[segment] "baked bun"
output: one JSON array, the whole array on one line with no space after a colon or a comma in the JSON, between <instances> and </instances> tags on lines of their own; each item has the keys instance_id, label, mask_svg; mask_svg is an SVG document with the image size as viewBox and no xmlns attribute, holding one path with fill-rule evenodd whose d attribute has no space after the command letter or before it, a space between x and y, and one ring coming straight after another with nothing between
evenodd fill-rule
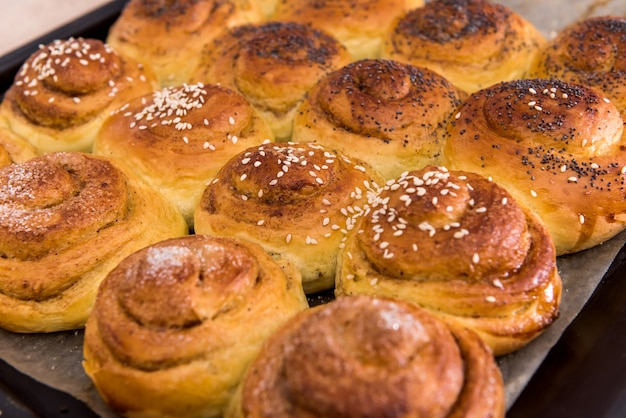
<instances>
[{"instance_id":1,"label":"baked bun","mask_svg":"<svg viewBox=\"0 0 626 418\"><path fill-rule=\"evenodd\" d=\"M204 189L228 160L247 148L273 139L272 131L251 105L238 93L216 85L186 84L178 87L168 87L132 101L118 111L105 122L94 144L93 153L116 158L124 162L146 182L164 194L181 212L189 224L193 227L193 213Z\"/></svg>"},{"instance_id":2,"label":"baked bun","mask_svg":"<svg viewBox=\"0 0 626 418\"><path fill-rule=\"evenodd\" d=\"M70 38L63 40L55 40L32 54L20 68L0 107L0 115L6 119L12 131L30 142L42 153L60 151L90 151L95 136L103 121L116 108L132 98L151 92L157 84L152 74L135 61L120 56L108 45L97 39Z\"/></svg>"},{"instance_id":3,"label":"baked bun","mask_svg":"<svg viewBox=\"0 0 626 418\"><path fill-rule=\"evenodd\" d=\"M470 93L498 82L524 78L536 52L545 42L543 35L529 22L513 11L503 5L485 0L434 0L426 3L423 7L412 10L393 23L384 40L382 57L429 68L445 77L455 85Z\"/></svg>"},{"instance_id":4,"label":"baked bun","mask_svg":"<svg viewBox=\"0 0 626 418\"><path fill-rule=\"evenodd\" d=\"M466 94L452 85L442 77L429 70L394 61L378 59L357 61L325 76L309 92L294 119L294 130L292 139L297 142L317 142L325 146L367 162L387 179L395 178L404 171L421 168L429 164L438 164L448 122L456 113L458 107Z\"/></svg>"},{"instance_id":5,"label":"baked bun","mask_svg":"<svg viewBox=\"0 0 626 418\"><path fill-rule=\"evenodd\" d=\"M259 355L250 366L226 414L226 418L295 417L504 417L504 391L501 373L490 350L474 332L458 327L450 328L418 306L398 300L361 296L347 297L304 311L290 320L268 339Z\"/></svg>"},{"instance_id":6,"label":"baked bun","mask_svg":"<svg viewBox=\"0 0 626 418\"><path fill-rule=\"evenodd\" d=\"M626 79L624 75L626 68L626 17L608 16L602 16L587 19L573 23L557 34L537 55L531 68L529 76L535 78L552 78L584 85L589 85L601 90L620 110L622 117L626 118Z\"/></svg>"},{"instance_id":7,"label":"baked bun","mask_svg":"<svg viewBox=\"0 0 626 418\"><path fill-rule=\"evenodd\" d=\"M358 212L369 188L375 188L375 183L380 181L379 176L365 165L355 160L351 161L336 152L316 144L285 143L281 144L269 144L251 148L235 157L220 170L216 178L205 190L195 213L195 233L244 238L259 244L275 257L289 260L301 270L304 290L310 293L333 288L337 252L346 232L352 225L348 223L352 213Z\"/></svg>"},{"instance_id":8,"label":"baked bun","mask_svg":"<svg viewBox=\"0 0 626 418\"><path fill-rule=\"evenodd\" d=\"M184 235L189 231L182 217L162 196L103 158L81 153L52 153L0 169L0 327L17 332L48 332L78 328L83 326L94 301L98 286L107 274L126 256L142 247L166 238Z\"/></svg>"},{"instance_id":9,"label":"baked bun","mask_svg":"<svg viewBox=\"0 0 626 418\"><path fill-rule=\"evenodd\" d=\"M97 300L86 326L84 344L84 369L106 402L117 412L124 416L141 417L221 417L223 409L248 364L257 354L266 338L292 316L308 307L297 270L286 265L284 269L256 245L232 239L194 235L164 241L142 249L123 260L105 279L98 293Z\"/></svg>"},{"instance_id":10,"label":"baked bun","mask_svg":"<svg viewBox=\"0 0 626 418\"><path fill-rule=\"evenodd\" d=\"M0 119L0 168L4 167L12 163L21 162L37 157L38 153L34 146L23 138L20 137L13 133L6 125L3 120Z\"/></svg>"},{"instance_id":11,"label":"baked bun","mask_svg":"<svg viewBox=\"0 0 626 418\"><path fill-rule=\"evenodd\" d=\"M326 33L300 24L289 22L270 22L256 25L245 25L232 29L217 39L204 50L200 63L192 78L193 82L213 83L220 84L239 92L260 112L272 129L277 140L286 141L291 138L293 118L297 107L302 101L306 93L322 76L352 61L352 58L343 45Z\"/></svg>"},{"instance_id":12,"label":"baked bun","mask_svg":"<svg viewBox=\"0 0 626 418\"><path fill-rule=\"evenodd\" d=\"M130 0L123 9L121 14L109 30L107 42L119 52L143 63L154 71L161 86L175 86L188 82L191 73L197 64L202 48L213 39L229 28L241 24L257 22L264 18L257 1L239 0L180 0L174 1L156 0Z\"/></svg>"},{"instance_id":13,"label":"baked bun","mask_svg":"<svg viewBox=\"0 0 626 418\"><path fill-rule=\"evenodd\" d=\"M376 195L371 195L365 215L358 218L339 255L335 295L369 294L401 298L417 304L447 321L475 330L497 355L517 350L537 336L555 320L559 310L562 285L557 268L554 246L544 226L533 213L519 205L504 188L475 173L450 172L443 168L427 167L422 170L409 172L390 182Z\"/></svg>"},{"instance_id":14,"label":"baked bun","mask_svg":"<svg viewBox=\"0 0 626 418\"><path fill-rule=\"evenodd\" d=\"M278 2L272 19L277 20L299 22L326 31L343 43L355 59L376 58L380 57L382 40L388 28L396 18L412 9L423 6L424 0L360 0L338 1L300 0L283 0Z\"/></svg>"},{"instance_id":15,"label":"baked bun","mask_svg":"<svg viewBox=\"0 0 626 418\"><path fill-rule=\"evenodd\" d=\"M507 189L521 203L535 211L547 226L556 247L557 255L576 252L595 246L622 231L626 225L626 156L624 152L623 121L617 109L604 94L592 88L556 80L530 79L503 83L473 94L462 105L455 121L449 125L449 134L444 149L444 163L448 168L476 172L492 178Z\"/></svg>"}]
</instances>

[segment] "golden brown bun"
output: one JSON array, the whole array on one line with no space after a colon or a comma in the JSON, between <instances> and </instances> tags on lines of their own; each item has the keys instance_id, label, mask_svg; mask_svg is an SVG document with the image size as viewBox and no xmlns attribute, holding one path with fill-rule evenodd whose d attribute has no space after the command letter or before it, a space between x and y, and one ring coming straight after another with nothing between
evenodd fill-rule
<instances>
[{"instance_id":1,"label":"golden brown bun","mask_svg":"<svg viewBox=\"0 0 626 418\"><path fill-rule=\"evenodd\" d=\"M434 0L426 3L423 7L412 10L397 20L388 32L383 45L382 57L410 63L414 65L427 67L447 78L452 83L468 92L472 92L499 82L518 79L524 77L538 48L545 43L544 37L531 23L503 5L484 0Z\"/></svg>"},{"instance_id":2,"label":"golden brown bun","mask_svg":"<svg viewBox=\"0 0 626 418\"><path fill-rule=\"evenodd\" d=\"M382 40L388 28L396 18L412 9L419 7L424 4L424 0L359 0L337 1L301 0L282 0L277 3L272 19L284 21L293 21L308 25L326 31L343 43L355 59L376 58L380 57Z\"/></svg>"},{"instance_id":3,"label":"golden brown bun","mask_svg":"<svg viewBox=\"0 0 626 418\"><path fill-rule=\"evenodd\" d=\"M325 76L317 85L313 87L300 107L294 119L293 142L315 142L367 162L387 179L395 178L404 171L421 168L429 164L438 164L448 121L456 114L457 108L466 94L432 71L389 60L359 60Z\"/></svg>"},{"instance_id":4,"label":"golden brown bun","mask_svg":"<svg viewBox=\"0 0 626 418\"><path fill-rule=\"evenodd\" d=\"M78 328L84 325L95 298L98 286L107 274L126 256L142 247L162 239L184 235L189 231L181 215L159 194L103 158L81 153L52 153L0 169L0 327L17 332L48 332Z\"/></svg>"},{"instance_id":5,"label":"golden brown bun","mask_svg":"<svg viewBox=\"0 0 626 418\"><path fill-rule=\"evenodd\" d=\"M515 196L516 200L534 210L546 225L553 239L558 255L580 251L596 245L619 233L626 225L626 189L624 185L626 177L626 143L623 135L623 121L615 106L599 90L555 80L530 79L521 81L503 83L473 94L461 107L456 119L449 127L449 134L444 150L444 164L449 168L476 172L491 177Z\"/></svg>"},{"instance_id":6,"label":"golden brown bun","mask_svg":"<svg viewBox=\"0 0 626 418\"><path fill-rule=\"evenodd\" d=\"M345 233L351 226L348 222L352 213L359 210L368 188L374 188L373 183L380 182L379 176L360 162L349 160L333 151L316 144L278 143L251 148L235 157L222 168L214 181L207 187L195 212L195 229L197 233L241 237L260 244L272 255L289 260L301 270L305 292L310 293L333 287L337 252Z\"/></svg>"},{"instance_id":7,"label":"golden brown bun","mask_svg":"<svg viewBox=\"0 0 626 418\"><path fill-rule=\"evenodd\" d=\"M136 417L220 417L247 365L257 354L266 338L276 329L298 312L308 308L297 270L286 265L284 269L256 245L232 239L195 235L166 241L144 248L125 259L104 280L86 327L83 366L105 401L121 415Z\"/></svg>"},{"instance_id":8,"label":"golden brown bun","mask_svg":"<svg viewBox=\"0 0 626 418\"><path fill-rule=\"evenodd\" d=\"M592 86L604 92L620 111L623 117L626 117L626 78L624 74L626 70L626 17L604 16L591 18L577 22L564 29L543 48L537 55L529 73L530 78L552 78L575 83Z\"/></svg>"},{"instance_id":9,"label":"golden brown bun","mask_svg":"<svg viewBox=\"0 0 626 418\"><path fill-rule=\"evenodd\" d=\"M37 157L38 153L34 146L23 138L19 137L10 130L4 120L0 118L0 168L4 167L12 163L21 162Z\"/></svg>"},{"instance_id":10,"label":"golden brown bun","mask_svg":"<svg viewBox=\"0 0 626 418\"><path fill-rule=\"evenodd\" d=\"M103 121L116 108L132 98L151 92L156 85L154 76L135 61L120 56L108 45L97 39L70 38L63 40L55 40L31 55L18 72L12 85L6 93L0 110L0 114L5 117L12 131L32 143L41 153L61 151L90 151L95 136Z\"/></svg>"},{"instance_id":11,"label":"golden brown bun","mask_svg":"<svg viewBox=\"0 0 626 418\"><path fill-rule=\"evenodd\" d=\"M189 224L193 227L193 213L203 191L206 186L229 159L249 147L273 140L272 131L249 103L238 93L216 85L186 84L182 86L165 88L132 101L105 122L94 144L93 153L117 158L125 163L150 185L161 192L178 208Z\"/></svg>"},{"instance_id":12,"label":"golden brown bun","mask_svg":"<svg viewBox=\"0 0 626 418\"><path fill-rule=\"evenodd\" d=\"M300 24L288 22L270 22L256 25L246 25L231 29L228 33L218 38L204 50L200 64L192 77L193 82L216 83L234 89L243 95L264 117L272 129L278 141L287 141L291 137L293 118L297 107L302 101L307 91L324 75L352 61L352 58L343 45L333 37L321 31Z\"/></svg>"},{"instance_id":13,"label":"golden brown bun","mask_svg":"<svg viewBox=\"0 0 626 418\"><path fill-rule=\"evenodd\" d=\"M552 323L558 314L562 285L557 269L554 246L546 229L535 215L516 203L506 190L485 178L473 173L449 172L443 168L427 167L423 170L410 172L387 184L377 195L372 195L366 215L358 219L339 255L336 295L370 294L401 298L417 304L447 321L476 331L497 355L513 351L525 345Z\"/></svg>"},{"instance_id":14,"label":"golden brown bun","mask_svg":"<svg viewBox=\"0 0 626 418\"><path fill-rule=\"evenodd\" d=\"M132 0L127 3L120 16L109 30L107 42L119 52L144 64L153 70L161 86L175 86L189 81L190 74L197 64L201 50L208 43L227 29L236 25L260 21L264 17L256 1L240 0L179 0L175 1L157 0Z\"/></svg>"},{"instance_id":15,"label":"golden brown bun","mask_svg":"<svg viewBox=\"0 0 626 418\"><path fill-rule=\"evenodd\" d=\"M290 320L267 341L259 355L251 365L226 414L227 418L294 417L334 417L338 418L385 417L438 417L493 418L504 417L504 390L501 374L488 347L471 331L457 327L450 329L418 306L398 300L353 295L303 312Z\"/></svg>"}]
</instances>

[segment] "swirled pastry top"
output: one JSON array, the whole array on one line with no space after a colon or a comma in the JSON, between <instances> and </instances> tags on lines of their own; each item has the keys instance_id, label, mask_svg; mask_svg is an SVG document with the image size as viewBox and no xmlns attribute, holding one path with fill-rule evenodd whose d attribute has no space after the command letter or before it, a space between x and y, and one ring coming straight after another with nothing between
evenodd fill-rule
<instances>
[{"instance_id":1,"label":"swirled pastry top","mask_svg":"<svg viewBox=\"0 0 626 418\"><path fill-rule=\"evenodd\" d=\"M595 87L604 92L618 108L624 117L626 114L626 18L614 16L602 16L587 19L577 22L565 28L538 53L529 74L531 77L552 78Z\"/></svg>"},{"instance_id":2,"label":"swirled pastry top","mask_svg":"<svg viewBox=\"0 0 626 418\"><path fill-rule=\"evenodd\" d=\"M380 57L380 49L383 35L395 18L408 11L423 5L423 0L354 0L346 1L310 0L282 0L277 3L275 11L271 17L273 20L292 21L310 25L330 33L347 47L355 59L376 58Z\"/></svg>"},{"instance_id":3,"label":"swirled pastry top","mask_svg":"<svg viewBox=\"0 0 626 418\"><path fill-rule=\"evenodd\" d=\"M505 189L477 174L467 172L450 172L443 168L426 167L422 170L409 172L390 182L378 193L369 195L368 209L357 220L340 257L336 294L377 294L407 299L479 333L498 355L517 349L539 334L556 318L560 301L561 282L557 271L554 247L549 235L537 217L517 203Z\"/></svg>"},{"instance_id":4,"label":"swirled pastry top","mask_svg":"<svg viewBox=\"0 0 626 418\"><path fill-rule=\"evenodd\" d=\"M97 39L70 38L54 41L42 47L25 61L16 75L13 83L5 95L0 111L13 132L31 142L39 152L74 151L89 152L96 134L103 121L115 109L130 99L151 92L156 85L154 75L134 60L120 56L108 45Z\"/></svg>"},{"instance_id":5,"label":"swirled pastry top","mask_svg":"<svg viewBox=\"0 0 626 418\"><path fill-rule=\"evenodd\" d=\"M204 49L201 61L192 78L193 82L218 83L239 92L266 117L278 138L288 140L291 134L290 122L293 118L292 114L307 92L322 76L350 62L352 58L340 42L325 32L294 22L267 22L262 24L241 26L233 28L218 38Z\"/></svg>"},{"instance_id":6,"label":"swirled pastry top","mask_svg":"<svg viewBox=\"0 0 626 418\"><path fill-rule=\"evenodd\" d=\"M336 253L346 230L352 227L349 222L352 214L361 210L360 202L364 202L366 193L380 181L379 176L365 165L317 144L280 143L263 145L246 150L235 157L222 168L215 179L205 190L195 213L195 227L197 232L209 234L243 236L258 243L270 252L290 260L302 270L305 291L309 292L333 287Z\"/></svg>"},{"instance_id":7,"label":"swirled pastry top","mask_svg":"<svg viewBox=\"0 0 626 418\"><path fill-rule=\"evenodd\" d=\"M406 170L421 168L426 165L436 163L441 153L447 125L466 94L439 75L429 70L390 60L377 59L356 61L326 75L310 90L295 116L293 140L301 142L316 142L368 162L387 179L394 178Z\"/></svg>"},{"instance_id":8,"label":"swirled pastry top","mask_svg":"<svg viewBox=\"0 0 626 418\"><path fill-rule=\"evenodd\" d=\"M308 307L296 269L283 268L258 246L236 239L193 235L163 241L144 248L125 258L103 281L93 310L86 327L84 351L86 371L110 405L117 411L125 415L139 414L168 417L220 416L224 406L241 377L246 366L256 355L265 339L287 319Z\"/></svg>"},{"instance_id":9,"label":"swirled pastry top","mask_svg":"<svg viewBox=\"0 0 626 418\"><path fill-rule=\"evenodd\" d=\"M354 296L341 298L328 304L307 310L290 320L271 337L248 371L242 385L240 397L235 399L227 417L368 417L372 416L415 417L504 417L502 378L489 349L470 331L459 329L452 332L441 322L415 305L394 299Z\"/></svg>"},{"instance_id":10,"label":"swirled pastry top","mask_svg":"<svg viewBox=\"0 0 626 418\"><path fill-rule=\"evenodd\" d=\"M517 79L524 76L532 59L539 47L545 43L545 39L535 27L516 13L503 5L486 0L438 0L428 2L422 7L410 11L396 21L392 26L385 40L382 57L394 59L430 68L448 79L454 84L468 92L474 91L502 81Z\"/></svg>"},{"instance_id":11,"label":"swirled pastry top","mask_svg":"<svg viewBox=\"0 0 626 418\"><path fill-rule=\"evenodd\" d=\"M197 83L165 88L135 99L122 107L106 120L94 144L94 153L119 158L149 184L163 192L181 211L188 221L192 221L194 209L207 183L213 179L221 167L232 157L249 147L273 140L272 131L251 105L238 93L220 86Z\"/></svg>"},{"instance_id":12,"label":"swirled pastry top","mask_svg":"<svg viewBox=\"0 0 626 418\"><path fill-rule=\"evenodd\" d=\"M100 282L119 260L140 247L162 239L187 234L187 227L182 218L163 197L104 158L78 153L52 153L0 169L0 298L1 326L21 331L53 331L83 326Z\"/></svg>"},{"instance_id":13,"label":"swirled pastry top","mask_svg":"<svg viewBox=\"0 0 626 418\"><path fill-rule=\"evenodd\" d=\"M449 126L449 136L444 148L444 163L450 168L472 171L491 177L510 191L518 201L534 210L543 220L552 236L559 254L578 251L595 245L611 237L623 229L626 221L626 190L624 185L626 169L625 143L622 136L624 123L617 109L606 96L595 89L558 80L530 79L499 84L471 95L460 108L455 120Z\"/></svg>"},{"instance_id":14,"label":"swirled pastry top","mask_svg":"<svg viewBox=\"0 0 626 418\"><path fill-rule=\"evenodd\" d=\"M241 24L256 22L262 19L262 14L256 1L226 0L131 0L124 8L120 16L111 27L106 41L121 53L128 55L152 68L157 75L161 86L177 85L188 81L193 66L197 64L198 56L202 48L213 39L229 28Z\"/></svg>"}]
</instances>

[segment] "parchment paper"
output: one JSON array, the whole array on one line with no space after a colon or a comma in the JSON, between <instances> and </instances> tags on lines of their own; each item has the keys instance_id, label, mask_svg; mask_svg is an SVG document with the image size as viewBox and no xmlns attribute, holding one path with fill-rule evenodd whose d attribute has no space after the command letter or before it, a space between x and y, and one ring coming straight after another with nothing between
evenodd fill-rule
<instances>
[{"instance_id":1,"label":"parchment paper","mask_svg":"<svg viewBox=\"0 0 626 418\"><path fill-rule=\"evenodd\" d=\"M541 336L521 350L497 359L506 384L507 409L512 405L564 330L579 313L610 266L613 260L626 241L626 231L611 240L599 246L575 255L560 257L557 261L563 282L563 291L560 317ZM20 371L38 381L65 392L83 401L103 418L117 417L104 403L81 367L82 355L83 331L75 331L46 334L16 334L0 330L0 357ZM556 32L575 20L591 16L609 14L626 16L626 2L618 0L499 0L533 23L548 37L553 36Z\"/></svg>"}]
</instances>

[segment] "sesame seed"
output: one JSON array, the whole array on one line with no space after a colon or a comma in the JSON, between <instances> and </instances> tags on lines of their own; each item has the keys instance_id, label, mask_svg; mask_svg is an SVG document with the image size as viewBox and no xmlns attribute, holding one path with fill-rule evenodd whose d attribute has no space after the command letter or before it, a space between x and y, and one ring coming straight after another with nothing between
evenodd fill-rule
<instances>
[{"instance_id":1,"label":"sesame seed","mask_svg":"<svg viewBox=\"0 0 626 418\"><path fill-rule=\"evenodd\" d=\"M493 285L498 288L503 289L504 287L502 283L499 279L494 279L492 282Z\"/></svg>"},{"instance_id":2,"label":"sesame seed","mask_svg":"<svg viewBox=\"0 0 626 418\"><path fill-rule=\"evenodd\" d=\"M490 295L485 298L487 302L493 303L496 302L496 298L495 297Z\"/></svg>"},{"instance_id":3,"label":"sesame seed","mask_svg":"<svg viewBox=\"0 0 626 418\"><path fill-rule=\"evenodd\" d=\"M530 87L532 88L529 88L529 92L534 95L538 94L537 93L537 92L534 88Z\"/></svg>"},{"instance_id":4,"label":"sesame seed","mask_svg":"<svg viewBox=\"0 0 626 418\"><path fill-rule=\"evenodd\" d=\"M610 100L608 98L604 97L603 100L605 103L610 103Z\"/></svg>"},{"instance_id":5,"label":"sesame seed","mask_svg":"<svg viewBox=\"0 0 626 418\"><path fill-rule=\"evenodd\" d=\"M480 257L478 253L474 253L474 255L472 257L472 262L475 264L479 263L480 259Z\"/></svg>"},{"instance_id":6,"label":"sesame seed","mask_svg":"<svg viewBox=\"0 0 626 418\"><path fill-rule=\"evenodd\" d=\"M508 202L508 198L506 197L504 197L501 202L503 204L501 205L506 205Z\"/></svg>"},{"instance_id":7,"label":"sesame seed","mask_svg":"<svg viewBox=\"0 0 626 418\"><path fill-rule=\"evenodd\" d=\"M230 125L234 125L235 124L235 120L232 116L230 117L229 118L229 123Z\"/></svg>"},{"instance_id":8,"label":"sesame seed","mask_svg":"<svg viewBox=\"0 0 626 418\"><path fill-rule=\"evenodd\" d=\"M370 280L370 284L373 286L375 286L378 282L378 278L374 278Z\"/></svg>"},{"instance_id":9,"label":"sesame seed","mask_svg":"<svg viewBox=\"0 0 626 418\"><path fill-rule=\"evenodd\" d=\"M478 213L483 213L487 212L487 208L485 207L481 207L474 210Z\"/></svg>"},{"instance_id":10,"label":"sesame seed","mask_svg":"<svg viewBox=\"0 0 626 418\"><path fill-rule=\"evenodd\" d=\"M536 191L534 190L530 190L530 193L532 197L537 197L538 195Z\"/></svg>"},{"instance_id":11,"label":"sesame seed","mask_svg":"<svg viewBox=\"0 0 626 418\"><path fill-rule=\"evenodd\" d=\"M566 166L565 164L561 166L560 169L561 172L565 172L567 169L567 164Z\"/></svg>"},{"instance_id":12,"label":"sesame seed","mask_svg":"<svg viewBox=\"0 0 626 418\"><path fill-rule=\"evenodd\" d=\"M355 274L347 274L346 277L347 280L353 280L355 276L353 275Z\"/></svg>"},{"instance_id":13,"label":"sesame seed","mask_svg":"<svg viewBox=\"0 0 626 418\"><path fill-rule=\"evenodd\" d=\"M543 110L541 106L535 106L534 109L538 111L542 111Z\"/></svg>"},{"instance_id":14,"label":"sesame seed","mask_svg":"<svg viewBox=\"0 0 626 418\"><path fill-rule=\"evenodd\" d=\"M258 226L262 226L265 222L264 220L259 220L257 223Z\"/></svg>"},{"instance_id":15,"label":"sesame seed","mask_svg":"<svg viewBox=\"0 0 626 418\"><path fill-rule=\"evenodd\" d=\"M572 176L568 178L568 182L576 183L578 182L578 178L574 176Z\"/></svg>"},{"instance_id":16,"label":"sesame seed","mask_svg":"<svg viewBox=\"0 0 626 418\"><path fill-rule=\"evenodd\" d=\"M579 216L579 220L580 224L584 224L585 223L585 219L584 215L580 214Z\"/></svg>"},{"instance_id":17,"label":"sesame seed","mask_svg":"<svg viewBox=\"0 0 626 418\"><path fill-rule=\"evenodd\" d=\"M380 250L381 249L385 249L388 248L389 244L388 242L381 242L379 245Z\"/></svg>"},{"instance_id":18,"label":"sesame seed","mask_svg":"<svg viewBox=\"0 0 626 418\"><path fill-rule=\"evenodd\" d=\"M461 112L459 112L455 115L455 119L456 119L458 120L461 116Z\"/></svg>"},{"instance_id":19,"label":"sesame seed","mask_svg":"<svg viewBox=\"0 0 626 418\"><path fill-rule=\"evenodd\" d=\"M285 239L286 243L290 244L289 243L291 242L292 238L292 234L290 233L288 233Z\"/></svg>"},{"instance_id":20,"label":"sesame seed","mask_svg":"<svg viewBox=\"0 0 626 418\"><path fill-rule=\"evenodd\" d=\"M418 250L418 245L414 243L413 245L412 243L412 248L414 252L417 252Z\"/></svg>"}]
</instances>

